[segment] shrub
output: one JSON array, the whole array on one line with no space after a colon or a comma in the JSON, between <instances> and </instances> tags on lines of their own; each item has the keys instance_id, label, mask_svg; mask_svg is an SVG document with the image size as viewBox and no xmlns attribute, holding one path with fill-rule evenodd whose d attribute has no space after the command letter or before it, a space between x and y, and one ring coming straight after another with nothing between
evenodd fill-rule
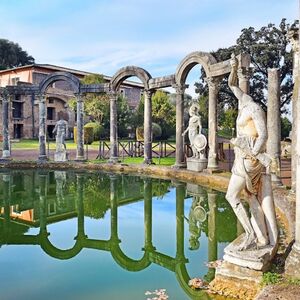
<instances>
[{"instance_id":1,"label":"shrub","mask_svg":"<svg viewBox=\"0 0 300 300\"><path fill-rule=\"evenodd\" d=\"M103 127L99 124L101 123L95 122L89 122L91 123L87 123L84 127L86 128L87 127L92 127L93 129L93 136L94 134L93 139L94 141L98 141L100 138L100 136L103 132Z\"/></svg>"},{"instance_id":2,"label":"shrub","mask_svg":"<svg viewBox=\"0 0 300 300\"><path fill-rule=\"evenodd\" d=\"M84 129L84 144L91 144L94 140L94 136L93 127L91 126L86 126L85 124ZM74 136L74 143L77 144L77 128L75 125L73 130Z\"/></svg>"},{"instance_id":3,"label":"shrub","mask_svg":"<svg viewBox=\"0 0 300 300\"><path fill-rule=\"evenodd\" d=\"M159 138L162 134L162 129L160 125L156 123L153 122L152 125L152 135L153 139L155 139ZM144 141L144 127L141 126L136 128L136 137L137 141Z\"/></svg>"}]
</instances>

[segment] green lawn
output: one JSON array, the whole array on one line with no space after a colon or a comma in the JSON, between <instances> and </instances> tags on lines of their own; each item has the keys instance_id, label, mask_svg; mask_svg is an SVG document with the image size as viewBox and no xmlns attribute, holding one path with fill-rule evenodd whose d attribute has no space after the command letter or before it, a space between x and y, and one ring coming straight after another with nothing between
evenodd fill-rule
<instances>
[{"instance_id":1,"label":"green lawn","mask_svg":"<svg viewBox=\"0 0 300 300\"><path fill-rule=\"evenodd\" d=\"M37 150L39 149L39 145L38 140L34 139L23 139L19 141L12 141L11 146L13 151L14 150L22 149L33 150ZM76 149L76 144L72 141L74 140L67 140L66 143L67 149ZM90 145L88 145L88 148L97 150L99 147L99 140L98 142L94 142ZM49 149L54 150L55 150L56 145L55 141L49 141ZM48 146L48 141L46 146L47 148Z\"/></svg>"}]
</instances>

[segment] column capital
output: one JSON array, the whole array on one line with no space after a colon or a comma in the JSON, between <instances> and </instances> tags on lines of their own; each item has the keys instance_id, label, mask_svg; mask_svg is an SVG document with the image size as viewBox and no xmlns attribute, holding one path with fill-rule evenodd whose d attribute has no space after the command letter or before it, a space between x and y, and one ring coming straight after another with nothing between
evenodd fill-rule
<instances>
[{"instance_id":1,"label":"column capital","mask_svg":"<svg viewBox=\"0 0 300 300\"><path fill-rule=\"evenodd\" d=\"M238 67L237 74L239 81L249 81L250 78L252 73L252 69L250 68L240 67L239 69Z\"/></svg>"},{"instance_id":2,"label":"column capital","mask_svg":"<svg viewBox=\"0 0 300 300\"><path fill-rule=\"evenodd\" d=\"M42 93L38 93L37 96L37 97L39 101L40 102L45 103L46 101L46 94Z\"/></svg>"},{"instance_id":3,"label":"column capital","mask_svg":"<svg viewBox=\"0 0 300 300\"><path fill-rule=\"evenodd\" d=\"M144 94L147 95L148 98L151 98L154 92L154 90L144 89Z\"/></svg>"},{"instance_id":4,"label":"column capital","mask_svg":"<svg viewBox=\"0 0 300 300\"><path fill-rule=\"evenodd\" d=\"M172 85L172 89L173 88L175 89L177 94L184 94L185 90L186 89L190 86L186 84L179 84L175 83L177 84Z\"/></svg>"},{"instance_id":5,"label":"column capital","mask_svg":"<svg viewBox=\"0 0 300 300\"><path fill-rule=\"evenodd\" d=\"M208 85L209 89L217 90L221 87L220 86L222 79L221 77L207 77L204 79L205 81Z\"/></svg>"},{"instance_id":6,"label":"column capital","mask_svg":"<svg viewBox=\"0 0 300 300\"><path fill-rule=\"evenodd\" d=\"M116 99L118 95L117 91L113 90L109 89L111 90L108 90L107 94L108 94L110 99L112 100L113 98Z\"/></svg>"},{"instance_id":7,"label":"column capital","mask_svg":"<svg viewBox=\"0 0 300 300\"><path fill-rule=\"evenodd\" d=\"M0 99L3 101L8 101L9 99L10 94L7 88L3 87L5 88L1 88L0 91Z\"/></svg>"}]
</instances>

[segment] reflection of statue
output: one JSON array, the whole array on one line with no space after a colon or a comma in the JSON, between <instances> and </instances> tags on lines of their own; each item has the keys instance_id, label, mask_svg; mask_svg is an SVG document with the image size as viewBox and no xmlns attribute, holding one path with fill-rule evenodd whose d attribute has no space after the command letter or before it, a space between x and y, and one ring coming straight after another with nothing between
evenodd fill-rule
<instances>
[{"instance_id":1,"label":"reflection of statue","mask_svg":"<svg viewBox=\"0 0 300 300\"><path fill-rule=\"evenodd\" d=\"M56 196L58 207L64 207L65 205L64 189L66 182L66 172L64 171L56 171L54 172L56 183Z\"/></svg>"},{"instance_id":2,"label":"reflection of statue","mask_svg":"<svg viewBox=\"0 0 300 300\"><path fill-rule=\"evenodd\" d=\"M56 122L55 128L53 129L53 133L56 133L56 146L55 161L66 161L67 159L66 147L65 140L68 135L68 122L62 119L60 119L60 120Z\"/></svg>"},{"instance_id":3,"label":"reflection of statue","mask_svg":"<svg viewBox=\"0 0 300 300\"><path fill-rule=\"evenodd\" d=\"M190 210L189 217L188 219L186 218L189 224L189 228L190 236L189 241L191 250L197 250L200 246L199 237L200 239L201 234L201 230L200 223L204 222L206 218L206 213L205 209L201 206L201 202L203 201L203 196L193 196L193 201Z\"/></svg>"},{"instance_id":4,"label":"reflection of statue","mask_svg":"<svg viewBox=\"0 0 300 300\"><path fill-rule=\"evenodd\" d=\"M204 153L204 149L206 146L207 141L206 140L205 136L201 134L202 126L201 122L201 118L199 114L199 106L196 104L192 104L189 110L190 119L189 120L189 124L185 131L182 134L183 137L188 131L189 133L188 135L193 154L192 158L205 158Z\"/></svg>"},{"instance_id":5,"label":"reflection of statue","mask_svg":"<svg viewBox=\"0 0 300 300\"><path fill-rule=\"evenodd\" d=\"M253 101L252 97L243 92L237 85L237 76L238 62L234 55L232 55L231 64L231 72L228 80L229 86L239 101L239 112L237 120L237 137L231 141L235 147L235 159L227 192L226 197L233 209L244 229L245 233L235 245L235 250L245 250L255 246L259 248L268 245L274 246L277 241L277 231L273 200L272 197L272 190L269 182L270 176L262 173L265 166L269 168L270 160L265 153L265 148L267 137L267 132L265 115L260 106ZM251 218L249 218L246 210L241 202L239 195L244 188L246 190L249 200Z\"/></svg>"}]
</instances>

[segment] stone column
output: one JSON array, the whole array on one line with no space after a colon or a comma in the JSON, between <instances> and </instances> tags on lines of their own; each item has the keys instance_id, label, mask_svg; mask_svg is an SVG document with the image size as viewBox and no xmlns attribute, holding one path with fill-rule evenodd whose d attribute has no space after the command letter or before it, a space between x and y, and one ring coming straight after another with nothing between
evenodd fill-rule
<instances>
[{"instance_id":1,"label":"stone column","mask_svg":"<svg viewBox=\"0 0 300 300\"><path fill-rule=\"evenodd\" d=\"M205 79L208 84L209 90L209 97L208 120L208 143L209 149L208 160L208 164L207 168L210 170L217 170L218 168L217 155L217 146L218 148L217 139L217 98L219 90L220 80L220 78L216 77L209 77Z\"/></svg>"},{"instance_id":2,"label":"stone column","mask_svg":"<svg viewBox=\"0 0 300 300\"><path fill-rule=\"evenodd\" d=\"M40 94L39 97L39 155L38 160L40 161L44 161L48 159L46 152L46 97L44 94Z\"/></svg>"},{"instance_id":3,"label":"stone column","mask_svg":"<svg viewBox=\"0 0 300 300\"><path fill-rule=\"evenodd\" d=\"M268 94L267 117L267 129L268 133L267 148L267 152L276 162L276 170L272 172L271 177L272 182L281 185L280 172L280 158L281 150L280 152L281 144L280 146L281 138L281 131L280 108L280 71L276 68L268 69Z\"/></svg>"},{"instance_id":4,"label":"stone column","mask_svg":"<svg viewBox=\"0 0 300 300\"><path fill-rule=\"evenodd\" d=\"M300 279L300 271L299 267L300 263L300 180L295 181L296 201L296 209L295 232L295 242L291 251L286 261L285 268L286 274L293 276ZM298 65L294 66L294 74L297 74L297 81L295 80L294 92L296 87L297 89L296 93L298 97L295 97L295 92L293 95L293 100L295 105L295 109L293 106L293 140L295 148L294 147L295 155L295 165L296 173L294 178L300 178L300 118L294 116L300 116L300 89L299 80L300 72L299 55L296 62ZM299 52L299 39L297 35L297 46Z\"/></svg>"},{"instance_id":5,"label":"stone column","mask_svg":"<svg viewBox=\"0 0 300 300\"><path fill-rule=\"evenodd\" d=\"M177 84L172 87L176 89L176 159L174 167L177 168L182 168L186 167L186 165L184 157L184 138L182 135L184 128L184 92L187 87L188 89L188 85L185 85Z\"/></svg>"},{"instance_id":6,"label":"stone column","mask_svg":"<svg viewBox=\"0 0 300 300\"><path fill-rule=\"evenodd\" d=\"M84 123L84 106L83 99L81 94L77 94L76 96L77 102L77 144L76 159L77 161L81 161L85 160L84 153L84 127L83 129Z\"/></svg>"},{"instance_id":7,"label":"stone column","mask_svg":"<svg viewBox=\"0 0 300 300\"><path fill-rule=\"evenodd\" d=\"M3 147L2 156L1 160L5 160L9 159L11 155L10 148L9 128L9 96L8 92L5 88L1 93L2 103L2 125L3 143Z\"/></svg>"},{"instance_id":8,"label":"stone column","mask_svg":"<svg viewBox=\"0 0 300 300\"><path fill-rule=\"evenodd\" d=\"M238 77L239 88L245 93L248 94L250 93L250 84L249 80L250 78L251 72L250 68L249 68L241 67L243 68L239 68L237 73Z\"/></svg>"},{"instance_id":9,"label":"stone column","mask_svg":"<svg viewBox=\"0 0 300 300\"><path fill-rule=\"evenodd\" d=\"M294 84L292 102L292 130L291 153L291 192L295 194L296 186L296 170L297 166L296 155L296 132L297 108L299 88L299 64L300 57L299 36L299 28L294 28L289 31L287 35L292 47L293 55L293 80Z\"/></svg>"},{"instance_id":10,"label":"stone column","mask_svg":"<svg viewBox=\"0 0 300 300\"><path fill-rule=\"evenodd\" d=\"M118 95L115 91L111 91L109 92L110 102L110 157L109 162L114 163L118 162L117 143L118 145L117 136L118 132L117 131L117 99Z\"/></svg>"},{"instance_id":11,"label":"stone column","mask_svg":"<svg viewBox=\"0 0 300 300\"><path fill-rule=\"evenodd\" d=\"M146 90L144 92L144 164L151 164L152 162L152 91Z\"/></svg>"}]
</instances>

